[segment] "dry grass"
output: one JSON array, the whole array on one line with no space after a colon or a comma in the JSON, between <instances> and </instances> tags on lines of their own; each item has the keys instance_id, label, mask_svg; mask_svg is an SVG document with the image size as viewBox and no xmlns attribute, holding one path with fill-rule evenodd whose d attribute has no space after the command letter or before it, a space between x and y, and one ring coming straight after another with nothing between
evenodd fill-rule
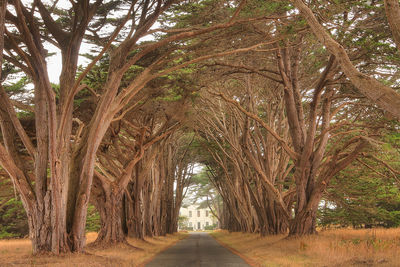
<instances>
[{"instance_id":1,"label":"dry grass","mask_svg":"<svg viewBox=\"0 0 400 267\"><path fill-rule=\"evenodd\" d=\"M134 249L125 245L118 246L105 249L87 248L86 254L69 254L57 257L48 255L32 256L31 243L28 239L12 240L0 240L0 267L23 266L48 266L67 267L71 266L90 267L115 267L113 266L123 267L140 266L152 258L153 256L187 236L185 233L179 233L172 235L168 235L164 237L147 238L143 241L134 239L128 239L129 244L141 249ZM87 233L87 243L94 241L97 235L96 233Z\"/></svg>"},{"instance_id":2,"label":"dry grass","mask_svg":"<svg viewBox=\"0 0 400 267\"><path fill-rule=\"evenodd\" d=\"M266 266L270 267L277 266L358 266L389 266L391 267L400 266L400 229L371 229L365 230L342 229L338 230L330 230L322 231L316 236L311 236L294 239L286 239L284 235L278 236L268 236L263 238L256 234L234 233L229 233L225 231L217 231L212 234L220 242L236 250L241 254L255 262L257 266Z\"/></svg>"}]
</instances>

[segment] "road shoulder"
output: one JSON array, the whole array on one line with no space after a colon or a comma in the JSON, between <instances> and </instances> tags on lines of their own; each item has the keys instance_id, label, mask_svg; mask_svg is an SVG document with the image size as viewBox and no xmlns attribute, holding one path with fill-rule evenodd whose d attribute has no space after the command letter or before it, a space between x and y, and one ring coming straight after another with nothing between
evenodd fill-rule
<instances>
[{"instance_id":1,"label":"road shoulder","mask_svg":"<svg viewBox=\"0 0 400 267\"><path fill-rule=\"evenodd\" d=\"M208 234L217 241L220 245L229 250L233 253L237 255L243 259L247 264L253 267L261 267L263 266L254 260L248 257L239 251L232 247L228 244L223 242L222 240L218 238L218 235L216 235L216 232L212 232Z\"/></svg>"}]
</instances>

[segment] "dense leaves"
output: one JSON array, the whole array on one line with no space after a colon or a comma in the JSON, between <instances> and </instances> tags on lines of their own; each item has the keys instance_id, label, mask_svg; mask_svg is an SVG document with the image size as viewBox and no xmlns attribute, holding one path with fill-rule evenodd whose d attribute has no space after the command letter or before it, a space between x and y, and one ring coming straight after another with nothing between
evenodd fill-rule
<instances>
[{"instance_id":1,"label":"dense leaves","mask_svg":"<svg viewBox=\"0 0 400 267\"><path fill-rule=\"evenodd\" d=\"M343 226L364 227L396 227L400 226L400 191L394 180L385 180L375 174L369 170L363 170L361 166L356 165L343 172L332 180L331 185L320 208L320 216L319 223L323 226L335 226L339 227Z\"/></svg>"}]
</instances>

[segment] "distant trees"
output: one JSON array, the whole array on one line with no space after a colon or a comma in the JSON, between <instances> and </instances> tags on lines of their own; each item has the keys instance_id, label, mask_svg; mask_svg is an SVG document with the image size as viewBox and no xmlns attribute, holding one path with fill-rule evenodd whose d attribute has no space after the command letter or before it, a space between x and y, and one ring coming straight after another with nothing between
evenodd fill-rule
<instances>
[{"instance_id":1,"label":"distant trees","mask_svg":"<svg viewBox=\"0 0 400 267\"><path fill-rule=\"evenodd\" d=\"M400 207L399 188L391 178L384 178L377 172L364 167L363 163L357 162L334 178L329 186L325 195L322 207L320 207L319 222L322 226L334 226L338 227L342 226L363 227L398 227L400 224ZM376 171L380 169L377 165L373 165Z\"/></svg>"},{"instance_id":2,"label":"distant trees","mask_svg":"<svg viewBox=\"0 0 400 267\"><path fill-rule=\"evenodd\" d=\"M395 227L399 225L400 221L399 176L398 168L400 163L397 161L400 136L396 133L384 135L385 143L381 149L372 151L375 153L365 153L346 170L335 176L328 188L323 200L323 204L320 208L319 222L324 226L334 225L339 226L368 227Z\"/></svg>"},{"instance_id":3,"label":"distant trees","mask_svg":"<svg viewBox=\"0 0 400 267\"><path fill-rule=\"evenodd\" d=\"M282 186L274 187L279 184L283 185L290 170L289 158L284 150L280 149L279 142L265 131L259 123L252 121L238 110L220 102L211 101L207 103L202 103L200 107L205 109L199 119L198 130L207 141L206 147L210 152L222 173L210 173L210 178L219 190L222 197L229 208L229 212L236 222L238 229L251 232L259 231L263 234L273 234L285 232L287 228L288 220L287 206L285 200L290 202L290 195L284 196L289 189ZM251 82L248 77L238 78L236 86L243 86L246 93L244 97L234 92L230 92L236 99L263 116L277 132L283 133L288 139L288 133L282 120L276 118L283 118L282 108L282 98L274 92L266 92L260 84Z\"/></svg>"}]
</instances>

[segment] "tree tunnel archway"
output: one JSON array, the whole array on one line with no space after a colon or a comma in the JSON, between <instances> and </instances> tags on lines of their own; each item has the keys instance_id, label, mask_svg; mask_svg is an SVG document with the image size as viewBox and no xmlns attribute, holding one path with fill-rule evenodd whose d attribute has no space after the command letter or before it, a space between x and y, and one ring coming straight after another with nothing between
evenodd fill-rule
<instances>
[{"instance_id":1,"label":"tree tunnel archway","mask_svg":"<svg viewBox=\"0 0 400 267\"><path fill-rule=\"evenodd\" d=\"M223 202L221 226L233 231L257 232L261 235L287 233L292 236L315 233L319 203L329 189L330 181L349 167L374 170L393 184L398 181L399 80L398 27L394 26L399 8L395 1L385 1L386 11L376 2L353 1L341 6L337 2L318 4L332 28L330 36L312 13L313 4L308 6L300 1L226 1L173 1L167 0L133 1L72 1L65 7L56 1L52 7L40 0L24 2L0 2L1 50L0 124L1 128L0 163L19 195L27 215L34 253L51 252L56 254L83 251L85 244L85 225L89 201L96 205L102 221L97 243L103 245L126 242L127 236L142 238L147 235L163 235L177 231L177 220L191 166L195 163L204 164L210 182L218 191ZM49 46L57 50L62 58L62 69L58 84L51 84L47 60L50 54ZM91 62L84 67L77 65L84 41L94 46L86 56ZM360 18L368 18L371 26L366 27ZM143 38L154 33L152 40ZM347 9L354 13L351 20Z\"/></svg>"}]
</instances>

